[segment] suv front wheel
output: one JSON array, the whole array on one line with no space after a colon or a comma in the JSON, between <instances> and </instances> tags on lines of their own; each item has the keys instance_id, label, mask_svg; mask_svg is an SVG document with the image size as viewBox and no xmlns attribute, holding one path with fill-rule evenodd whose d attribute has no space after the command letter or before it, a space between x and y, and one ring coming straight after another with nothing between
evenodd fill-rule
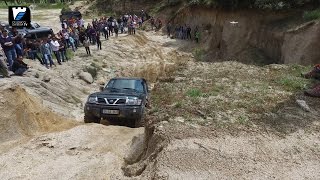
<instances>
[{"instance_id":1,"label":"suv front wheel","mask_svg":"<svg viewBox=\"0 0 320 180\"><path fill-rule=\"evenodd\" d=\"M87 123L100 123L100 118L94 116L90 114L85 114L84 117L84 122Z\"/></svg>"},{"instance_id":2,"label":"suv front wheel","mask_svg":"<svg viewBox=\"0 0 320 180\"><path fill-rule=\"evenodd\" d=\"M141 115L143 116L137 119L133 119L127 120L127 126L133 128L137 128L142 127L144 126L145 116L146 115Z\"/></svg>"}]
</instances>

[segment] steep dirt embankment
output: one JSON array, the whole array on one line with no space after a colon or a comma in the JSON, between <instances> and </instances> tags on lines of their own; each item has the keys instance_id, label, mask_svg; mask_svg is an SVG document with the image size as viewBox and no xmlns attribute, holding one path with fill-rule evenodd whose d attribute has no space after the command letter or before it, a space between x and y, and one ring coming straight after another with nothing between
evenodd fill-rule
<instances>
[{"instance_id":1,"label":"steep dirt embankment","mask_svg":"<svg viewBox=\"0 0 320 180\"><path fill-rule=\"evenodd\" d=\"M49 110L44 107L40 102L27 93L24 89L17 85L12 85L4 89L1 88L0 105L1 112L0 123L0 143L11 140L22 138L22 137L35 135L40 132L50 132L58 130L61 131L75 126L77 123L73 121L65 119L55 114Z\"/></svg>"},{"instance_id":2,"label":"steep dirt embankment","mask_svg":"<svg viewBox=\"0 0 320 180\"><path fill-rule=\"evenodd\" d=\"M244 62L250 63L255 62L266 64L273 63L296 63L305 65L317 63L320 56L320 52L316 49L320 49L320 42L318 44L320 23L314 22L303 24L302 12L298 11L290 12L270 12L254 10L238 10L234 11L218 10L200 7L190 7L180 10L172 21L174 25L185 24L191 25L193 30L197 25L201 30L201 42L204 48L208 53L208 60L225 59L238 59ZM229 23L234 21L238 23Z\"/></svg>"}]
</instances>

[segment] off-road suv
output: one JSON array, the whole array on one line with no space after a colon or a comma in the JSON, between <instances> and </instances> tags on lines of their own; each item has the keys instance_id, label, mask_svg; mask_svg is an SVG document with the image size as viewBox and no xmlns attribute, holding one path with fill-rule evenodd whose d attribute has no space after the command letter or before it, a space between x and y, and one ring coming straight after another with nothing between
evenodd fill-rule
<instances>
[{"instance_id":1,"label":"off-road suv","mask_svg":"<svg viewBox=\"0 0 320 180\"><path fill-rule=\"evenodd\" d=\"M85 105L84 110L85 115L84 118L85 123L100 123L101 118L106 119L110 121L124 121L128 127L140 127L144 118L144 111L148 104L148 86L146 80L141 78L113 78L108 82L106 86L101 88L101 92L97 92L90 95L89 96Z\"/></svg>"}]
</instances>

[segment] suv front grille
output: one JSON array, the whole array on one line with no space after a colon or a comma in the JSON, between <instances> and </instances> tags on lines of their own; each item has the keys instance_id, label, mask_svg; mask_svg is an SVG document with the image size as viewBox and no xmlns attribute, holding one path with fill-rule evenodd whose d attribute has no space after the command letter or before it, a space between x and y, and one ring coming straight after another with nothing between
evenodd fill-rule
<instances>
[{"instance_id":1,"label":"suv front grille","mask_svg":"<svg viewBox=\"0 0 320 180\"><path fill-rule=\"evenodd\" d=\"M120 99L115 103L118 104L125 104L126 103L126 99Z\"/></svg>"},{"instance_id":2,"label":"suv front grille","mask_svg":"<svg viewBox=\"0 0 320 180\"><path fill-rule=\"evenodd\" d=\"M105 104L106 104L106 102L104 98L98 98L98 103Z\"/></svg>"},{"instance_id":3,"label":"suv front grille","mask_svg":"<svg viewBox=\"0 0 320 180\"><path fill-rule=\"evenodd\" d=\"M98 98L98 103L101 104L116 105L121 105L126 103L126 99L112 98Z\"/></svg>"}]
</instances>

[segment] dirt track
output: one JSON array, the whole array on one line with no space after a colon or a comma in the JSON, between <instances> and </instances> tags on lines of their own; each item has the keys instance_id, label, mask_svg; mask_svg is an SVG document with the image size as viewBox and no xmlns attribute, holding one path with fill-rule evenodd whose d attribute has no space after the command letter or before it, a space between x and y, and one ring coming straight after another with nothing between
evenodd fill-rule
<instances>
[{"instance_id":1,"label":"dirt track","mask_svg":"<svg viewBox=\"0 0 320 180\"><path fill-rule=\"evenodd\" d=\"M117 127L92 124L78 126L69 130L60 132L47 134L33 138L29 142L13 148L10 151L0 155L0 160L1 164L0 171L0 179L92 179L105 179L119 177L122 175L121 169L123 158L128 148L132 137L139 135L142 129L133 129L122 127Z\"/></svg>"},{"instance_id":2,"label":"dirt track","mask_svg":"<svg viewBox=\"0 0 320 180\"><path fill-rule=\"evenodd\" d=\"M91 46L93 56L86 56L83 46L79 48L72 60L52 69L48 70L35 61L25 60L26 63L32 66L31 70L27 72L25 77L13 77L9 79L1 79L1 103L0 107L2 114L0 118L0 168L0 179L69 179L73 178L80 179L111 179L118 178L123 179L123 174L121 168L124 164L123 158L131 143L132 138L138 136L142 138L144 128L134 129L120 126L88 125L81 125L83 118L83 106L89 94L98 90L99 84L115 76L142 76L148 79L150 83L155 82L158 77L165 77L174 71L174 62L180 58L173 48L156 48L167 40L161 36L155 36L154 40L149 41L144 33L140 33L135 36L120 35L118 39L114 37L107 41L103 40L102 51L98 51L95 46ZM36 9L33 13L33 20L44 26L51 26L56 32L60 26L58 22L59 10L46 11ZM96 81L91 85L76 77L78 73L93 63L100 68ZM51 80L47 84L41 80L48 75ZM6 19L6 14L1 11L0 18Z\"/></svg>"}]
</instances>

